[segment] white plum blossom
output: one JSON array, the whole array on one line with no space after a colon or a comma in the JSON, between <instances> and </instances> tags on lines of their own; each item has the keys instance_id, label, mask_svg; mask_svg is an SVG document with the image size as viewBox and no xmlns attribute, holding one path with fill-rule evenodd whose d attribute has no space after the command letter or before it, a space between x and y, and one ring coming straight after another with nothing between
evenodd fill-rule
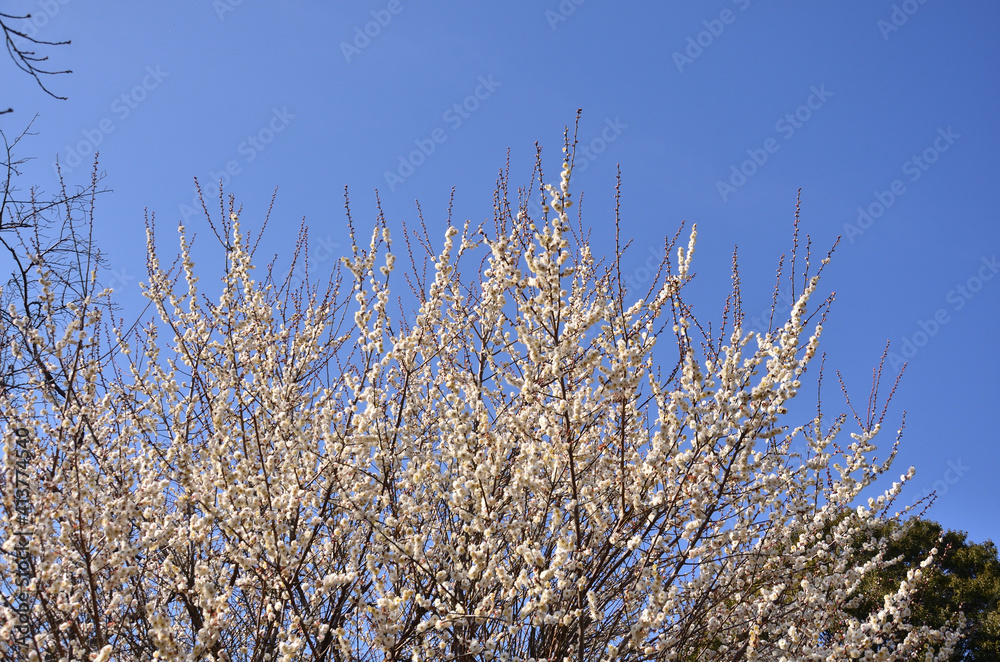
<instances>
[{"instance_id":1,"label":"white plum blossom","mask_svg":"<svg viewBox=\"0 0 1000 662\"><path fill-rule=\"evenodd\" d=\"M180 268L163 269L149 229L147 296L157 317L134 328L107 328L88 300L67 330L48 327L32 341L44 359L73 377L58 390L40 378L24 396L0 395L7 476L3 494L3 594L13 595L19 521L10 476L24 470L30 486L31 653L36 660L333 661L378 660L807 661L946 659L957 635L909 625L909 607L923 575L916 570L862 621L846 612L863 575L884 559L860 561L854 552L885 547L870 537L913 471L865 506L855 502L890 466L873 458L878 423L870 418L840 446L845 417L790 425L787 410L818 350L823 327L813 319L819 274L799 276L803 286L787 320L765 335L743 330L737 279L722 329L700 325L683 295L693 276L694 229L683 247L668 241L663 270L646 295L623 290L621 252L605 267L569 217L571 153L567 150L558 187L548 186L543 218L531 218L498 188L493 231L467 223L446 229L441 251L407 277L418 300L415 314L391 313L396 257L382 221L365 247L356 242L325 292L308 283L293 291L268 271L255 281L252 248L235 214L223 223L227 265L217 296L202 294L185 227L180 228ZM13 635L18 617L9 599L0 613L0 656L21 655ZM14 428L30 430L33 457L22 463L15 452ZM471 279L458 268L471 260Z\"/></svg>"}]
</instances>

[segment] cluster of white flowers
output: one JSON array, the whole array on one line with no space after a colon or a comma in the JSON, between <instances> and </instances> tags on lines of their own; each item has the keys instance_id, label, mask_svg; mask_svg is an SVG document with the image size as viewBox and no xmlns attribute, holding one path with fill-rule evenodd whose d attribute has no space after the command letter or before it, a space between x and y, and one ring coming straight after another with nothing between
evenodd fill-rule
<instances>
[{"instance_id":1,"label":"cluster of white flowers","mask_svg":"<svg viewBox=\"0 0 1000 662\"><path fill-rule=\"evenodd\" d=\"M688 281L696 233L648 298L626 306L614 271L602 271L586 245L573 245L568 160L540 220L498 210L497 234L449 226L416 315L406 323L389 317L389 279L395 263L388 230L376 227L369 245L344 260L353 290L292 293L253 280L250 256L236 218L221 295L212 305L199 292L188 243L180 230L185 292L160 265L150 233L148 295L159 316L136 337L114 330L115 361L96 349L100 319L89 312L59 338L54 327L36 339L50 361L74 368L63 399L42 381L19 402L0 395L0 409L40 440L32 463L35 649L36 659L269 661L318 660L601 660L864 660L945 659L957 635L909 626L907 614L921 574L916 571L864 621L846 612L864 574L883 560L858 561L872 530L913 470L866 508L853 502L889 465L871 459L877 427L859 432L846 450L832 443L845 421L790 428L781 421L818 346L822 328L804 322L819 279L811 277L783 327L768 335L745 334L737 317L727 342L701 343L681 290ZM664 325L673 328L680 354L674 375L661 376L653 352ZM481 279L465 283L457 265L466 254L485 261ZM9 540L18 527L9 490L4 491L3 535ZM17 614L3 609L0 649L12 657L11 628ZM809 453L796 456L791 443L805 438ZM0 571L11 577L12 558L1 556ZM3 434L12 464L10 426Z\"/></svg>"}]
</instances>

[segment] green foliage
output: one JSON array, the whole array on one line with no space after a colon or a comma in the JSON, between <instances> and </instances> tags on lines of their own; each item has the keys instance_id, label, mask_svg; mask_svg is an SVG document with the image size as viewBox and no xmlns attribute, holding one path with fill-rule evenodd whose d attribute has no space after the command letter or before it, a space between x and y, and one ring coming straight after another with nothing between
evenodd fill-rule
<instances>
[{"instance_id":1,"label":"green foliage","mask_svg":"<svg viewBox=\"0 0 1000 662\"><path fill-rule=\"evenodd\" d=\"M1000 563L996 545L990 540L978 544L967 542L967 533L950 530L942 534L942 526L936 522L915 518L901 524L888 520L878 534L890 539L885 559L886 565L866 577L860 592L858 605L847 611L857 618L864 618L882 605L883 596L894 591L906 577L908 570L916 568L935 546L938 550L936 561L925 573L925 581L912 608L911 621L915 626L925 625L938 629L961 610L966 616L966 636L960 643L951 659L957 662L995 662L1000 660ZM889 564L896 557L902 557L896 564Z\"/></svg>"}]
</instances>

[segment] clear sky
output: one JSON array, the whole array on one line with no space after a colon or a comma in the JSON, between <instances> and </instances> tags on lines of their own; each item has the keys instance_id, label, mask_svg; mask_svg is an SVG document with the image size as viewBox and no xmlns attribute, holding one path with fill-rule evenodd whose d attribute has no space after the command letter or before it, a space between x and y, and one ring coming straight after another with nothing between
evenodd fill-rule
<instances>
[{"instance_id":1,"label":"clear sky","mask_svg":"<svg viewBox=\"0 0 1000 662\"><path fill-rule=\"evenodd\" d=\"M299 221L307 219L318 269L329 268L348 243L342 191L349 186L357 225L373 223L377 188L392 228L416 219L416 199L440 239L452 186L457 220L490 218L494 181L510 150L514 184L528 184L536 140L542 145L550 176L557 171L563 128L583 108L580 136L587 149L573 176L598 253L611 253L615 171L623 172L623 234L637 240L626 261L636 282L683 219L700 227L692 295L703 318L717 318L727 290L732 246L739 245L746 309L751 318L768 308L778 256L789 248L797 188L802 188L802 230L822 253L843 235L823 286L838 293L822 347L828 353L824 411L845 409L832 368L840 368L853 397L865 405L871 373L887 340L909 363L880 442L888 445L904 409L909 413L894 476L916 465L909 500L937 486L939 497L929 516L979 539L1000 541L997 324L1000 295L1000 228L997 211L999 5L985 1L767 2L752 0L677 3L571 0L441 3L398 0L260 3L232 0L173 3L9 0L4 13L32 13L36 38L74 42L49 51L54 66L75 72L45 82L68 101L51 100L7 61L0 63L0 106L16 110L0 117L0 128L15 136L37 112L36 136L22 144L21 156L37 156L25 172L44 190L56 187L52 164L58 154L71 184L85 182L95 146L109 192L98 202L97 231L125 317L143 306L138 284L144 277L144 209L155 212L163 251L175 254L175 226L186 214L208 257L205 274L219 265L208 227L184 209L193 198L193 176L207 184L229 169L225 190L243 204L243 225L256 229L276 186L279 190L263 256L289 259Z\"/></svg>"}]
</instances>

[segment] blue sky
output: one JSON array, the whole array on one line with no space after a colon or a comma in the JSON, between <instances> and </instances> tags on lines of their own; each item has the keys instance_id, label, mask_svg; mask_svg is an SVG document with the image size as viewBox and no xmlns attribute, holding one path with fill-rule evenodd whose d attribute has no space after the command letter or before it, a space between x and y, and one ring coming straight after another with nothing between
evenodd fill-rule
<instances>
[{"instance_id":1,"label":"blue sky","mask_svg":"<svg viewBox=\"0 0 1000 662\"><path fill-rule=\"evenodd\" d=\"M580 136L590 155L573 174L597 253L611 254L616 168L623 172L623 234L636 242L625 263L636 281L683 219L700 227L692 297L704 319L717 318L727 291L732 247L739 245L746 310L753 317L768 308L778 256L788 249L797 188L802 188L802 229L822 253L842 235L823 287L838 293L822 347L828 354L825 411L845 409L832 368L839 368L854 398L865 403L872 370L887 340L909 363L880 441L887 445L904 408L907 428L893 474L917 467L909 498L936 487L940 498L928 515L979 540L1000 538L1000 446L993 412L997 405L1000 226L991 190L996 190L1000 5L984 1L768 2L749 0L679 3L580 1L430 3L396 0L350 3L211 1L192 3L86 3L79 0L10 0L4 12L33 14L32 34L42 39L72 39L72 45L48 50L54 66L75 72L45 82L68 101L50 99L8 62L0 65L0 104L16 110L0 118L0 127L13 136L37 113L36 136L21 145L29 180L52 191L57 154L71 184L86 182L95 147L111 193L100 198L96 231L126 316L143 308L138 282L145 277L143 210L155 211L164 254L174 255L178 220L200 233L208 270L218 264L208 228L190 213L194 176L207 185L229 169L225 190L243 204L243 226L257 228L275 187L279 189L263 257L289 259L300 219L308 222L319 270L333 267L333 251L348 247L342 191L349 186L357 225L374 223L377 188L392 228L416 219L416 198L440 238L452 186L458 220L490 218L494 181L510 150L513 182L528 184L537 140L554 175L565 125L583 108Z\"/></svg>"}]
</instances>

